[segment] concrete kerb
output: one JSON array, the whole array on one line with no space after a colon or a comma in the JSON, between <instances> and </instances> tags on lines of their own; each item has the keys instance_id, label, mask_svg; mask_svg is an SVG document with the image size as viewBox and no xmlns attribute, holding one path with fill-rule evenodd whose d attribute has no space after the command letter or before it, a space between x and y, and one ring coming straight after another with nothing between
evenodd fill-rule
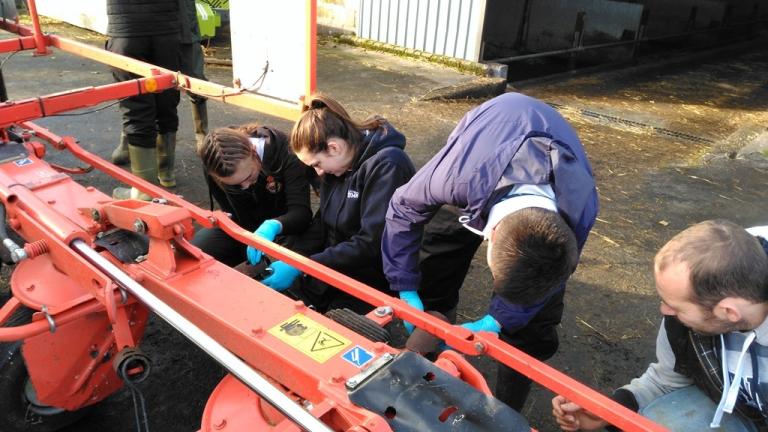
<instances>
[{"instance_id":1,"label":"concrete kerb","mask_svg":"<svg viewBox=\"0 0 768 432\"><path fill-rule=\"evenodd\" d=\"M362 38L347 34L336 34L329 37L337 42L399 56L422 60L452 68L466 74L476 75L478 77L470 81L450 86L433 89L419 99L423 100L444 100L490 98L505 92L507 88L507 65L492 63L480 63L426 52Z\"/></svg>"}]
</instances>

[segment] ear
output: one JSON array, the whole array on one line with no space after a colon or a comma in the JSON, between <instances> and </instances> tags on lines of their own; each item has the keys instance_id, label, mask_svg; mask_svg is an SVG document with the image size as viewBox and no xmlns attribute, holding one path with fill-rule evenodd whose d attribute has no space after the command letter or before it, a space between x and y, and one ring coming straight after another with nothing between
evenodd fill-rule
<instances>
[{"instance_id":1,"label":"ear","mask_svg":"<svg viewBox=\"0 0 768 432\"><path fill-rule=\"evenodd\" d=\"M742 310L744 306L745 300L740 298L732 297L725 297L713 308L713 312L718 318L725 319L732 323L736 323L741 322L744 317Z\"/></svg>"},{"instance_id":2,"label":"ear","mask_svg":"<svg viewBox=\"0 0 768 432\"><path fill-rule=\"evenodd\" d=\"M342 153L343 149L339 139L334 138L330 138L327 142L327 152L329 156L337 156Z\"/></svg>"}]
</instances>

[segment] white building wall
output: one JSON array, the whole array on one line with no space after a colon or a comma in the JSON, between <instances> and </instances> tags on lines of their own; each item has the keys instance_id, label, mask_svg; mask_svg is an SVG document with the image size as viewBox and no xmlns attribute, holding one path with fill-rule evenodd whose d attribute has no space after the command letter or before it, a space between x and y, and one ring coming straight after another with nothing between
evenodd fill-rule
<instances>
[{"instance_id":1,"label":"white building wall","mask_svg":"<svg viewBox=\"0 0 768 432\"><path fill-rule=\"evenodd\" d=\"M320 28L325 28L335 32L352 33L356 33L357 27L357 16L360 0L317 0L317 22Z\"/></svg>"},{"instance_id":2,"label":"white building wall","mask_svg":"<svg viewBox=\"0 0 768 432\"><path fill-rule=\"evenodd\" d=\"M102 33L106 33L107 27L106 0L37 0L36 2L38 13L79 27L85 28Z\"/></svg>"},{"instance_id":3,"label":"white building wall","mask_svg":"<svg viewBox=\"0 0 768 432\"><path fill-rule=\"evenodd\" d=\"M486 0L359 0L357 34L360 37L416 50L472 61L480 61L481 46Z\"/></svg>"}]
</instances>

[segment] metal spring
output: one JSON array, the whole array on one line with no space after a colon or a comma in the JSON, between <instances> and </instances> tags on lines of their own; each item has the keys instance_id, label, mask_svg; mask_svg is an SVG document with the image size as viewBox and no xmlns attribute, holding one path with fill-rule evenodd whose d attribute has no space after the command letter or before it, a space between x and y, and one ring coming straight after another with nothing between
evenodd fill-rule
<instances>
[{"instance_id":1,"label":"metal spring","mask_svg":"<svg viewBox=\"0 0 768 432\"><path fill-rule=\"evenodd\" d=\"M49 248L45 240L39 240L34 242L25 244L24 249L26 253L29 258L34 258L49 252Z\"/></svg>"}]
</instances>

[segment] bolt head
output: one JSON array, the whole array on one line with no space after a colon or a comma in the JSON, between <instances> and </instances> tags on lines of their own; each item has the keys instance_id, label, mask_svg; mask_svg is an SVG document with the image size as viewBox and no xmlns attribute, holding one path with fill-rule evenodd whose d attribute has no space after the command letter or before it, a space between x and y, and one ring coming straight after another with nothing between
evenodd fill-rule
<instances>
[{"instance_id":1,"label":"bolt head","mask_svg":"<svg viewBox=\"0 0 768 432\"><path fill-rule=\"evenodd\" d=\"M481 342L477 342L474 344L475 350L479 353L484 353L486 349L485 345Z\"/></svg>"},{"instance_id":2,"label":"bolt head","mask_svg":"<svg viewBox=\"0 0 768 432\"><path fill-rule=\"evenodd\" d=\"M375 309L374 314L379 317L383 317L391 315L393 312L392 308L389 306L382 306Z\"/></svg>"},{"instance_id":3,"label":"bolt head","mask_svg":"<svg viewBox=\"0 0 768 432\"><path fill-rule=\"evenodd\" d=\"M146 225L141 219L137 219L134 223L133 225L134 229L135 232L140 233L144 233L146 230Z\"/></svg>"}]
</instances>

